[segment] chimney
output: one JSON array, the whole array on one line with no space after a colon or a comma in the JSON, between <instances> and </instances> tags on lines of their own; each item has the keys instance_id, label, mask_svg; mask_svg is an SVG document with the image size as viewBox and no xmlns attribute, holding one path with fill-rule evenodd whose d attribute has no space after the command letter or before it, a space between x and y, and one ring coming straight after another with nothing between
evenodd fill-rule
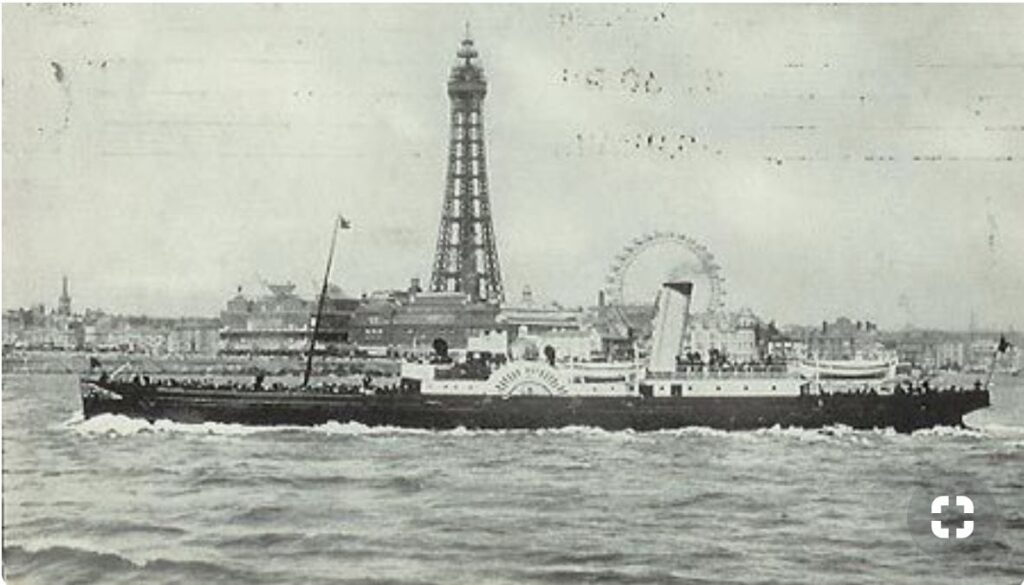
<instances>
[{"instance_id":1,"label":"chimney","mask_svg":"<svg viewBox=\"0 0 1024 585\"><path fill-rule=\"evenodd\" d=\"M651 372L662 373L671 373L675 371L677 359L683 349L692 289L692 282L670 282L664 284L657 298L656 305L656 314L653 324L653 339L648 368Z\"/></svg>"},{"instance_id":2,"label":"chimney","mask_svg":"<svg viewBox=\"0 0 1024 585\"><path fill-rule=\"evenodd\" d=\"M420 278L416 277L412 277L410 281L409 291L408 292L413 294L422 292L421 283Z\"/></svg>"},{"instance_id":3,"label":"chimney","mask_svg":"<svg viewBox=\"0 0 1024 585\"><path fill-rule=\"evenodd\" d=\"M605 296L605 291L601 289L598 293L598 298L597 302L598 308L604 308L606 303Z\"/></svg>"}]
</instances>

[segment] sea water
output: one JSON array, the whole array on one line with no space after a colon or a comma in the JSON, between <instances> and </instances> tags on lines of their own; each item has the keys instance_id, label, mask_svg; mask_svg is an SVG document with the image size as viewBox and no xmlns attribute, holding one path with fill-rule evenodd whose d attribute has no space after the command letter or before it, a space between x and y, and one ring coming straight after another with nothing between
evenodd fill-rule
<instances>
[{"instance_id":1,"label":"sea water","mask_svg":"<svg viewBox=\"0 0 1024 585\"><path fill-rule=\"evenodd\" d=\"M3 547L5 576L16 583L262 583L308 585L335 583L554 583L1019 584L1024 578L1024 385L1019 378L998 378L991 408L969 415L970 429L939 428L903 435L888 430L858 431L840 427L812 430L775 428L751 432L724 432L698 428L649 433L609 432L585 427L543 431L423 431L332 423L313 428L253 428L233 425L150 423L109 415L82 421L76 378L68 375L8 374L3 381ZM951 477L965 478L991 495L998 508L996 537L980 545L944 555L918 546L906 520L914 490L944 491Z\"/></svg>"}]
</instances>

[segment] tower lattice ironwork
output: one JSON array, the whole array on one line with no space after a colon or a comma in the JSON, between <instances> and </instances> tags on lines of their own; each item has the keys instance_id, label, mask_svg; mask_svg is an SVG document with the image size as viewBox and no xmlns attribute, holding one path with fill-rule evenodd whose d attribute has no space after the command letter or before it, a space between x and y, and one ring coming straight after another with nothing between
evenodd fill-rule
<instances>
[{"instance_id":1,"label":"tower lattice ironwork","mask_svg":"<svg viewBox=\"0 0 1024 585\"><path fill-rule=\"evenodd\" d=\"M502 301L504 293L490 206L486 164L482 107L487 85L482 67L474 60L479 56L468 34L457 53L458 62L452 69L447 85L451 106L451 124L446 187L431 280L431 289L436 292L452 291L467 293L472 301Z\"/></svg>"}]
</instances>

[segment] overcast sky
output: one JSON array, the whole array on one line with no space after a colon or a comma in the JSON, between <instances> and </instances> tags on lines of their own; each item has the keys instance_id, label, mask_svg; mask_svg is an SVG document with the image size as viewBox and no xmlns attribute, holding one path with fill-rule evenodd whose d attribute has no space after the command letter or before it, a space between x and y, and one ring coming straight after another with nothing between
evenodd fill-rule
<instances>
[{"instance_id":1,"label":"overcast sky","mask_svg":"<svg viewBox=\"0 0 1024 585\"><path fill-rule=\"evenodd\" d=\"M405 285L413 275L428 281L444 185L448 114L445 80L468 19L490 82L485 111L490 186L500 258L510 298L528 284L537 296L575 304L592 303L615 254L634 236L656 229L683 232L706 244L721 265L730 304L782 322L818 322L844 315L887 325L967 328L973 312L979 326L1024 325L1024 6L740 6L582 6L6 5L3 10L3 307L56 302L61 273L70 276L75 305L164 315L215 314L239 284L256 294L260 280L293 280L308 294L322 269L333 214L341 210L355 226L342 237L334 280L352 293Z\"/></svg>"}]
</instances>

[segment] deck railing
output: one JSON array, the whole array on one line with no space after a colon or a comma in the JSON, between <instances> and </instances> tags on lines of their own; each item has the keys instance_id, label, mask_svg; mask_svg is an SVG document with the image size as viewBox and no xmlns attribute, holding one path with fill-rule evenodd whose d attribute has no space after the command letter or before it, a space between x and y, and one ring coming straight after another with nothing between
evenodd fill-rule
<instances>
[{"instance_id":1,"label":"deck railing","mask_svg":"<svg viewBox=\"0 0 1024 585\"><path fill-rule=\"evenodd\" d=\"M722 367L684 365L677 367L676 372L651 372L647 374L648 379L735 379L767 378L781 378L792 377L785 365L762 365Z\"/></svg>"}]
</instances>

